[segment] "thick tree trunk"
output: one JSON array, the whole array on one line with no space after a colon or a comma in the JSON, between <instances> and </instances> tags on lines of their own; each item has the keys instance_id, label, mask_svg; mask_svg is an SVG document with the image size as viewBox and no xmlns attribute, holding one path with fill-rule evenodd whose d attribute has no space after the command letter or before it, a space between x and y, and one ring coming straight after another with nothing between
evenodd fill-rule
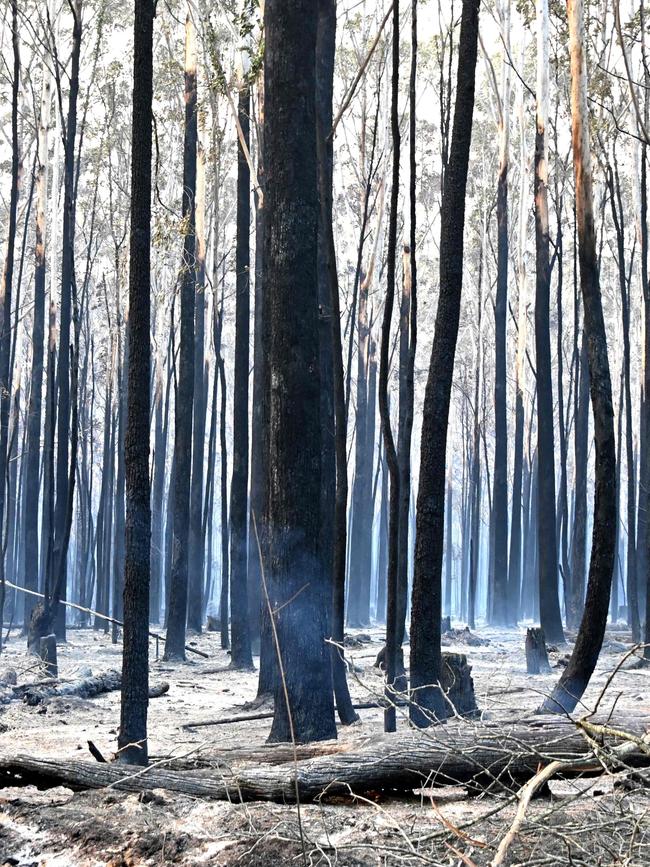
<instances>
[{"instance_id":1,"label":"thick tree trunk","mask_svg":"<svg viewBox=\"0 0 650 867\"><path fill-rule=\"evenodd\" d=\"M270 740L303 742L336 737L329 648L325 642L328 624L330 582L323 572L319 549L321 462L317 244L319 215L316 98L316 63L317 17L306 0L290 4L283 0L268 0L265 5L265 104L264 134L267 184L266 206L274 219L265 222L265 272L269 287L270 449L269 486L269 550L268 577L273 616L272 624L281 677L275 687L275 711Z\"/></svg>"},{"instance_id":2,"label":"thick tree trunk","mask_svg":"<svg viewBox=\"0 0 650 867\"><path fill-rule=\"evenodd\" d=\"M414 734L384 735L359 748L342 752L337 744L332 755L321 755L301 762L294 768L292 751L284 754L285 763L278 765L270 746L268 762L255 756L253 766L229 769L186 771L152 767L146 774L125 774L124 770L108 763L36 758L24 755L0 756L0 772L8 785L66 786L78 790L110 787L133 792L160 788L201 798L224 800L265 800L283 803L318 799L325 789L331 795L374 791L407 792L421 788L425 781L435 778L437 785L466 783L494 787L497 781L508 789L516 788L552 761L585 760L558 773L567 776L602 773L602 765L587 744L584 735L572 720L550 718L542 724L528 725L524 722L475 727L466 723L448 723L436 738ZM648 759L640 747L625 744L625 762L633 766L647 765ZM612 753L617 741L608 735L604 740L608 753ZM628 721L635 733L642 732L642 726ZM226 753L225 762L230 767L230 757Z\"/></svg>"},{"instance_id":3,"label":"thick tree trunk","mask_svg":"<svg viewBox=\"0 0 650 867\"><path fill-rule=\"evenodd\" d=\"M121 716L118 743L120 762L146 765L148 756L147 737L149 618L149 598L151 535L151 498L149 468L149 434L151 345L150 340L150 306L151 173L153 74L153 28L155 12L155 0L136 3L134 27L134 68L131 182L131 217L129 283L127 421L124 444L126 491L123 656L121 691Z\"/></svg>"},{"instance_id":4,"label":"thick tree trunk","mask_svg":"<svg viewBox=\"0 0 650 867\"><path fill-rule=\"evenodd\" d=\"M179 371L175 410L175 470L173 508L173 535L170 592L165 659L185 659L185 634L188 596L188 571L190 484L192 445L192 425L194 381L194 320L196 281L195 260L196 245L195 224L197 144L196 36L191 16L188 12L185 27L185 123L183 189L183 249L180 282L181 297Z\"/></svg>"},{"instance_id":5,"label":"thick tree trunk","mask_svg":"<svg viewBox=\"0 0 650 867\"><path fill-rule=\"evenodd\" d=\"M424 403L419 487L417 503L415 563L411 619L411 686L412 692L411 719L417 725L429 725L431 713L443 718L447 714L435 685L441 678L440 624L441 620L441 577L444 531L445 467L448 420L455 354L459 325L463 267L465 200L473 117L478 30L479 0L463 0L458 60L457 85L450 159L446 174L441 213L440 265L440 286L433 345Z\"/></svg>"},{"instance_id":6,"label":"thick tree trunk","mask_svg":"<svg viewBox=\"0 0 650 867\"><path fill-rule=\"evenodd\" d=\"M617 514L615 495L616 449L613 416L612 395L605 328L600 291L594 221L587 97L587 81L583 0L568 0L568 15L570 41L572 130L581 287L584 305L595 441L595 491L593 535L586 603L575 646L569 662L551 696L543 705L543 710L568 713L573 710L584 692L595 667L602 644L606 626L616 546Z\"/></svg>"}]
</instances>

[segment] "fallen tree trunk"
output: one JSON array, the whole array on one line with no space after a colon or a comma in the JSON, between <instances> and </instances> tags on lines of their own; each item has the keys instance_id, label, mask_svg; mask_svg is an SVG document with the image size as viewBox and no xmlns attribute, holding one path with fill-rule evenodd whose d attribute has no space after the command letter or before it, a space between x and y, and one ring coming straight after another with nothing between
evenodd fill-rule
<instances>
[{"instance_id":1,"label":"fallen tree trunk","mask_svg":"<svg viewBox=\"0 0 650 867\"><path fill-rule=\"evenodd\" d=\"M534 776L543 767L555 761L566 763L565 775L602 773L604 757L610 756L613 764L620 764L613 750L626 739L588 731L591 739L600 740L598 760L580 729L581 724L559 718L536 718L509 724L502 721L490 725L450 724L423 733L387 735L372 739L353 751L282 765L263 764L231 770L175 771L156 766L141 768L55 759L41 759L23 755L0 757L0 781L6 785L66 786L78 790L109 787L132 792L159 788L196 797L235 800L295 801L296 792L301 800L313 800L324 794L359 793L370 790L409 791L418 788L470 782L485 788L497 785L512 788ZM650 766L648 750L628 741L625 745L626 766ZM643 735L645 727L639 722L632 727L637 735Z\"/></svg>"},{"instance_id":2,"label":"fallen tree trunk","mask_svg":"<svg viewBox=\"0 0 650 867\"><path fill-rule=\"evenodd\" d=\"M35 706L52 697L67 696L73 696L81 698L91 698L104 693L119 690L121 686L121 673L114 670L110 670L101 674L84 678L80 680L64 684L38 685L31 685L26 687L15 687L14 691L16 698L22 697L23 701L30 706ZM168 692L170 686L166 681L150 686L149 693L150 698L158 697Z\"/></svg>"}]
</instances>

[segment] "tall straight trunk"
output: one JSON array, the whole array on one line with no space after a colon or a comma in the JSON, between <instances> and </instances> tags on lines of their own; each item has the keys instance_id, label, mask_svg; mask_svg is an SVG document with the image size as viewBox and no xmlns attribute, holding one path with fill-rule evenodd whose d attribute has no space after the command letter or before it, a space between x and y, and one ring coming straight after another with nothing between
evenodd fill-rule
<instances>
[{"instance_id":1,"label":"tall straight trunk","mask_svg":"<svg viewBox=\"0 0 650 867\"><path fill-rule=\"evenodd\" d=\"M499 164L497 194L497 283L495 305L495 374L494 385L495 441L493 484L494 535L494 597L493 620L496 625L513 624L515 615L508 580L508 486L507 455L507 362L508 268L508 197L510 86L509 65L504 59L499 136ZM510 0L503 0L500 16L507 52L509 47L510 15Z\"/></svg>"},{"instance_id":2,"label":"tall straight trunk","mask_svg":"<svg viewBox=\"0 0 650 867\"><path fill-rule=\"evenodd\" d=\"M161 593L163 581L163 510L166 446L165 428L163 424L163 392L162 369L157 369L154 393L154 430L153 471L151 505L151 543L150 566L150 598L149 619L154 623L159 623L161 604ZM159 363L161 367L163 363L162 357Z\"/></svg>"},{"instance_id":3,"label":"tall straight trunk","mask_svg":"<svg viewBox=\"0 0 650 867\"><path fill-rule=\"evenodd\" d=\"M64 205L62 237L61 291L59 329L59 346L57 376L58 396L56 470L56 495L54 517L54 545L52 563L53 573L50 577L51 585L57 596L52 613L56 618L55 628L58 639L64 641L66 636L65 626L66 616L65 606L58 604L59 600L66 601L67 567L66 518L70 490L74 485L74 477L69 474L69 445L71 426L71 336L72 301L75 262L74 251L76 225L75 158L80 57L82 34L82 0L75 0L69 5L73 16L72 46L69 96L64 145Z\"/></svg>"},{"instance_id":4,"label":"tall straight trunk","mask_svg":"<svg viewBox=\"0 0 650 867\"><path fill-rule=\"evenodd\" d=\"M267 356L264 343L265 307L263 248L265 210L264 206L263 125L264 102L263 82L258 80L257 95L257 175L259 187L255 192L255 261L253 361L251 436L250 501L248 549L248 575L249 621L253 651L262 655L262 623L268 619L268 612L262 586L262 563L261 552L267 501L266 490L268 451L268 417L269 389ZM272 685L262 681L262 659L260 659L260 686L263 692L271 692Z\"/></svg>"},{"instance_id":5,"label":"tall straight trunk","mask_svg":"<svg viewBox=\"0 0 650 867\"><path fill-rule=\"evenodd\" d=\"M413 298L413 276L412 263L416 250L407 245L404 249L403 260L402 291L400 308L399 375L398 459L400 471L399 537L398 546L398 583L397 640L400 648L404 637L408 590L409 528L411 465L411 438L413 422L414 382L414 368L416 329L415 315L412 310ZM410 111L415 112L414 100L410 105ZM415 156L413 155L413 175L415 172ZM410 218L415 220L413 211ZM415 225L411 234L415 234Z\"/></svg>"},{"instance_id":6,"label":"tall straight trunk","mask_svg":"<svg viewBox=\"0 0 650 867\"><path fill-rule=\"evenodd\" d=\"M520 124L520 176L519 225L519 244L517 264L518 287L517 340L515 395L515 419L511 518L508 572L508 583L510 596L517 602L520 598L522 551L521 521L522 517L522 485L525 409L524 405L528 314L528 289L527 268L524 259L527 246L527 229L529 210L526 129L525 106L522 86L519 116ZM518 613L518 605L516 605L515 620Z\"/></svg>"},{"instance_id":7,"label":"tall straight trunk","mask_svg":"<svg viewBox=\"0 0 650 867\"><path fill-rule=\"evenodd\" d=\"M483 301L484 246L487 228L484 221L479 257L478 284L477 351L474 391L472 449L470 486L471 508L471 522L469 546L470 552L468 591L468 625L474 630L476 615L476 599L479 573L480 539L481 487L482 482L480 454L480 430L479 399L483 361L482 319ZM520 574L515 574L516 588L519 588ZM513 527L516 504L513 500Z\"/></svg>"},{"instance_id":8,"label":"tall straight trunk","mask_svg":"<svg viewBox=\"0 0 650 867\"><path fill-rule=\"evenodd\" d=\"M320 520L321 456L317 247L319 210L316 96L317 19L308 0L267 0L264 12L265 44L265 101L264 136L267 179L266 204L274 219L265 221L264 261L269 290L270 446L269 489L269 582L279 665L282 676L275 689L275 711L269 741L311 741L336 737L329 648L326 644L331 583L323 570L319 552ZM300 434L300 448L296 448L296 433Z\"/></svg>"},{"instance_id":9,"label":"tall straight trunk","mask_svg":"<svg viewBox=\"0 0 650 867\"><path fill-rule=\"evenodd\" d=\"M389 352L391 324L395 293L395 282L400 159L400 135L398 105L399 81L399 29L400 25L399 0L394 0L392 21L391 90L390 113L392 147L392 177L388 239L386 292L381 337L379 385L379 408L388 469L390 476L388 539L386 646L385 656L387 708L384 713L384 731L391 732L396 730L396 715L393 700L394 686L397 673L398 631L399 627L398 576L400 483L399 465L391 423L388 396Z\"/></svg>"},{"instance_id":10,"label":"tall straight trunk","mask_svg":"<svg viewBox=\"0 0 650 867\"><path fill-rule=\"evenodd\" d=\"M205 270L206 248L205 216L206 204L205 153L199 136L198 142L196 184L196 276L194 326L194 362L192 452L189 528L188 578L188 628L200 634L202 627L204 554L203 511L206 399L204 374L205 340Z\"/></svg>"},{"instance_id":11,"label":"tall straight trunk","mask_svg":"<svg viewBox=\"0 0 650 867\"><path fill-rule=\"evenodd\" d=\"M126 492L124 599L124 624L120 730L118 738L119 759L127 763L147 765L147 737L150 555L151 551L151 498L149 468L151 350L150 333L151 156L152 152L153 32L155 0L135 3L133 109L131 177L131 208L128 329L126 342L127 360L127 421L124 441Z\"/></svg>"},{"instance_id":12,"label":"tall straight trunk","mask_svg":"<svg viewBox=\"0 0 650 867\"><path fill-rule=\"evenodd\" d=\"M369 280L363 279L359 288L357 329L358 335L357 364L355 466L353 483L351 525L348 604L347 620L349 625L358 627L367 625L369 616L369 600L364 597L365 583L365 574L368 566L367 559L367 541L370 535L368 504L372 481L372 462L368 455L367 443L368 365L370 334L368 315L368 294Z\"/></svg>"},{"instance_id":13,"label":"tall straight trunk","mask_svg":"<svg viewBox=\"0 0 650 867\"><path fill-rule=\"evenodd\" d=\"M377 593L376 618L379 623L386 624L387 587L387 547L388 525L388 490L389 480L387 463L385 455L385 449L380 440L381 487L379 515L379 546L377 562Z\"/></svg>"},{"instance_id":14,"label":"tall straight trunk","mask_svg":"<svg viewBox=\"0 0 650 867\"><path fill-rule=\"evenodd\" d=\"M196 283L195 257L196 247L195 220L196 214L197 128L196 36L191 15L188 11L185 26L185 123L183 179L183 224L184 232L182 262L180 280L181 285L179 374L175 408L175 433L174 450L176 467L173 506L173 535L170 594L165 659L185 659L185 636L188 590L188 571L190 484L192 457L192 423L194 388L194 318Z\"/></svg>"},{"instance_id":15,"label":"tall straight trunk","mask_svg":"<svg viewBox=\"0 0 650 867\"><path fill-rule=\"evenodd\" d=\"M118 364L117 438L116 481L114 507L113 583L112 616L114 620L122 621L125 559L125 432L127 409L127 390L125 381L128 375L128 345L123 352ZM118 637L118 625L113 622L111 630L113 644L117 643Z\"/></svg>"},{"instance_id":16,"label":"tall straight trunk","mask_svg":"<svg viewBox=\"0 0 650 867\"><path fill-rule=\"evenodd\" d=\"M248 477L249 441L248 421L249 375L250 305L250 169L240 140L238 149L236 265L235 351L233 401L233 461L230 508L230 561L231 637L231 664L233 668L249 669L253 667L248 616L247 561ZM242 137L248 150L250 143L250 87L245 82L240 89L238 105L238 118Z\"/></svg>"},{"instance_id":17,"label":"tall straight trunk","mask_svg":"<svg viewBox=\"0 0 650 867\"><path fill-rule=\"evenodd\" d=\"M412 699L410 714L412 722L420 727L430 724L433 715L441 718L446 715L445 701L435 684L442 678L442 661L440 639L441 604L441 577L444 531L445 473L448 421L454 363L460 316L464 246L465 200L473 119L479 12L479 0L463 0L458 60L456 98L449 163L446 173L441 212L440 261L440 286L433 345L424 402L419 488L417 503L415 562L411 617L411 681Z\"/></svg>"},{"instance_id":18,"label":"tall straight trunk","mask_svg":"<svg viewBox=\"0 0 650 867\"><path fill-rule=\"evenodd\" d=\"M322 465L321 530L321 554L324 568L331 583L331 615L329 632L335 645L331 650L332 678L337 712L343 725L359 720L352 704L347 683L343 646L344 633L347 497L347 438L339 288L333 228L332 188L333 178L333 142L331 137L336 36L336 0L319 0L316 52L316 93L320 207L318 241L318 276L321 317L320 329Z\"/></svg>"},{"instance_id":19,"label":"tall straight trunk","mask_svg":"<svg viewBox=\"0 0 650 867\"><path fill-rule=\"evenodd\" d=\"M42 413L45 325L47 201L49 143L48 139L51 107L51 75L48 64L44 63L42 69L42 84L38 136L36 197L34 288L34 304L31 335L32 353L28 411L26 423L27 433L25 461L26 467L23 529L24 533L24 568L26 589L38 591L39 559L38 513L39 495ZM26 629L35 605L34 597L26 595L24 603L24 623Z\"/></svg>"},{"instance_id":20,"label":"tall straight trunk","mask_svg":"<svg viewBox=\"0 0 650 867\"><path fill-rule=\"evenodd\" d=\"M223 305L223 295L218 312L215 298L214 307L214 332L215 352L217 363L221 395L220 414L220 487L221 509L221 581L220 604L220 636L222 649L227 649L230 643L229 636L229 590L230 576L229 553L228 491L228 473L226 420L227 412L227 394L225 368L225 361L222 353Z\"/></svg>"},{"instance_id":21,"label":"tall straight trunk","mask_svg":"<svg viewBox=\"0 0 650 867\"><path fill-rule=\"evenodd\" d=\"M19 138L18 131L20 68L20 49L18 23L18 0L11 0L11 24L13 55L12 85L11 140L12 151L9 208L9 222L7 234L7 242L0 294L0 505L0 541L4 536L3 532L5 515L7 458L9 415L11 401L10 382L10 362L12 333L11 316L12 292L19 184ZM0 632L3 619L5 596L5 569L4 552L0 552ZM0 651L2 648L2 635L0 634Z\"/></svg>"},{"instance_id":22,"label":"tall straight trunk","mask_svg":"<svg viewBox=\"0 0 650 867\"><path fill-rule=\"evenodd\" d=\"M637 572L642 589L645 582L645 608L644 657L650 660L650 570L648 566L650 562L650 533L648 533L648 494L650 486L650 449L647 442L647 432L650 428L650 337L650 286L648 275L647 175L647 141L641 144L641 200L640 217L641 239L641 274L644 310L644 329L643 380L641 408L642 415L639 462L639 514L637 544L638 557ZM641 0L640 6L641 40L644 75L644 125L647 130L650 118L650 100L647 95L650 84L645 34L646 26L645 3ZM643 501L643 516L645 520L644 535L641 531L641 501Z\"/></svg>"},{"instance_id":23,"label":"tall straight trunk","mask_svg":"<svg viewBox=\"0 0 650 867\"><path fill-rule=\"evenodd\" d=\"M106 387L103 432L102 471L97 520L96 547L96 564L97 572L95 610L98 614L108 614L109 589L109 577L106 573L106 565L105 548L107 541L106 524L110 522L110 504L112 500L112 476L113 452L111 415L112 395L112 379L109 375ZM94 630L104 629L107 620L96 615L94 619Z\"/></svg>"},{"instance_id":24,"label":"tall straight trunk","mask_svg":"<svg viewBox=\"0 0 650 867\"><path fill-rule=\"evenodd\" d=\"M537 63L535 163L535 233L536 265L535 330L537 387L537 417L539 474L538 493L538 539L540 622L548 641L563 642L564 638L558 594L558 571L556 537L554 435L554 413L550 335L550 284L551 280L549 250L548 183L546 128L548 109L548 0L537 0Z\"/></svg>"},{"instance_id":25,"label":"tall straight trunk","mask_svg":"<svg viewBox=\"0 0 650 867\"><path fill-rule=\"evenodd\" d=\"M445 572L444 599L443 612L451 617L453 610L453 561L454 557L453 552L453 480L449 471L447 475L446 496L446 512L445 527L444 550Z\"/></svg>"},{"instance_id":26,"label":"tall straight trunk","mask_svg":"<svg viewBox=\"0 0 650 867\"><path fill-rule=\"evenodd\" d=\"M571 77L572 136L581 287L584 307L595 440L595 493L592 547L585 607L572 655L551 697L544 702L543 709L547 711L571 713L583 695L597 662L605 632L616 549L617 513L615 496L616 454L611 386L605 328L600 290L594 221L590 146L588 120L588 103L583 0L568 0Z\"/></svg>"},{"instance_id":27,"label":"tall straight trunk","mask_svg":"<svg viewBox=\"0 0 650 867\"><path fill-rule=\"evenodd\" d=\"M630 329L630 294L625 263L625 231L624 214L616 154L614 143L613 166L607 166L607 178L612 216L616 234L617 246L617 260L622 316L623 356L622 383L624 398L625 424L625 444L627 475L627 548L626 589L628 613L628 624L631 628L633 640L638 643L641 638L637 581L636 540L636 506L634 444L634 434L632 420Z\"/></svg>"}]
</instances>

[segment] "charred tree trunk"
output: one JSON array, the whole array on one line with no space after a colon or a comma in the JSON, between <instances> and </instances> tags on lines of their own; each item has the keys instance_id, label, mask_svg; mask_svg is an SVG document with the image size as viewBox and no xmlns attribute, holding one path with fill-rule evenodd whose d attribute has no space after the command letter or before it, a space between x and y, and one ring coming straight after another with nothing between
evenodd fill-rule
<instances>
[{"instance_id":1,"label":"charred tree trunk","mask_svg":"<svg viewBox=\"0 0 650 867\"><path fill-rule=\"evenodd\" d=\"M275 688L275 710L270 740L300 742L336 738L329 648L326 644L330 582L323 572L319 551L321 460L317 247L319 213L316 98L316 63L317 19L308 0L267 0L264 13L265 41L265 101L264 136L267 180L266 205L273 218L265 223L265 270L269 288L270 448L269 487L269 573L274 635L282 679Z\"/></svg>"},{"instance_id":2,"label":"charred tree trunk","mask_svg":"<svg viewBox=\"0 0 650 867\"><path fill-rule=\"evenodd\" d=\"M124 625L120 728L118 743L120 762L146 765L148 754L147 746L149 593L151 538L151 498L149 472L149 427L151 346L150 341L150 270L153 65L153 29L156 0L146 0L135 7L130 256L129 283L127 419L125 438L126 513L125 532Z\"/></svg>"},{"instance_id":3,"label":"charred tree trunk","mask_svg":"<svg viewBox=\"0 0 650 867\"><path fill-rule=\"evenodd\" d=\"M188 561L188 628L197 633L201 633L203 618L203 586L205 541L203 531L204 455L205 451L206 385L204 374L205 342L205 269L206 247L205 217L206 203L205 154L199 136L197 154L196 197L196 272L194 330L193 423L192 434L192 467L191 472Z\"/></svg>"},{"instance_id":4,"label":"charred tree trunk","mask_svg":"<svg viewBox=\"0 0 650 867\"><path fill-rule=\"evenodd\" d=\"M563 643L564 639L558 594L558 571L556 537L554 435L554 412L550 336L550 287L551 277L549 253L548 182L546 127L548 108L548 15L547 0L537 0L538 47L537 96L535 153L535 226L536 268L535 329L537 388L537 416L539 473L538 492L538 545L540 616L541 626L550 641Z\"/></svg>"},{"instance_id":5,"label":"charred tree trunk","mask_svg":"<svg viewBox=\"0 0 650 867\"><path fill-rule=\"evenodd\" d=\"M165 660L185 659L185 638L188 592L188 568L190 485L192 442L192 424L194 381L194 316L196 283L195 256L196 250L195 213L197 142L196 38L191 16L188 12L185 27L185 123L183 189L183 249L180 281L181 289L179 374L175 408L175 471L173 509L173 536L170 592Z\"/></svg>"},{"instance_id":6,"label":"charred tree trunk","mask_svg":"<svg viewBox=\"0 0 650 867\"><path fill-rule=\"evenodd\" d=\"M599 280L594 221L587 97L587 81L583 0L568 0L571 71L572 134L579 247L580 277L584 305L595 438L595 496L592 547L585 609L572 655L551 697L544 702L543 711L570 713L582 696L595 667L602 644L606 626L616 546L617 520L615 493L616 446L615 441L611 384Z\"/></svg>"},{"instance_id":7,"label":"charred tree trunk","mask_svg":"<svg viewBox=\"0 0 650 867\"><path fill-rule=\"evenodd\" d=\"M436 684L443 677L440 644L441 602L441 577L444 531L445 464L448 421L455 353L459 326L463 266L465 199L473 118L479 6L478 0L463 0L458 62L456 100L450 157L446 174L441 213L440 268L440 288L435 331L424 405L420 479L417 503L415 564L411 620L411 687L412 691L411 718L416 725L428 725L433 714L441 718L446 715L446 708Z\"/></svg>"},{"instance_id":8,"label":"charred tree trunk","mask_svg":"<svg viewBox=\"0 0 650 867\"><path fill-rule=\"evenodd\" d=\"M318 253L319 304L321 309L320 344L321 377L322 491L321 507L323 511L321 540L323 567L330 578L332 599L330 633L336 646L332 647L332 677L337 711L342 724L350 724L359 718L352 706L347 682L343 648L344 630L346 546L347 530L347 439L339 289L333 229L332 197L333 143L331 135L336 31L336 0L320 0L319 7L316 56L317 129L320 203Z\"/></svg>"},{"instance_id":9,"label":"charred tree trunk","mask_svg":"<svg viewBox=\"0 0 650 867\"><path fill-rule=\"evenodd\" d=\"M232 668L250 669L253 665L248 615L247 566L248 466L249 325L250 315L250 170L241 142L238 144L236 267L235 358L233 401L233 462L230 509L230 567L231 630ZM240 130L248 149L250 142L250 91L248 83L243 83L239 94L238 115Z\"/></svg>"}]
</instances>

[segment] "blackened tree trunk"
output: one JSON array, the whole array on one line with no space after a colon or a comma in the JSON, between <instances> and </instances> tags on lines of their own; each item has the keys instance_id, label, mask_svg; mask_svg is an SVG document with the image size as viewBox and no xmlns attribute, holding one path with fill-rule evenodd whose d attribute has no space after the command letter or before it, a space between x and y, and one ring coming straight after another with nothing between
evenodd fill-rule
<instances>
[{"instance_id":1,"label":"blackened tree trunk","mask_svg":"<svg viewBox=\"0 0 650 867\"><path fill-rule=\"evenodd\" d=\"M372 463L368 456L367 443L368 365L370 338L368 315L368 280L364 279L359 287L357 328L358 334L357 365L357 382L355 412L356 423L355 462L352 496L348 604L347 618L349 625L356 627L367 625L369 614L369 600L364 595L364 577L368 566L367 557L367 543L370 533L368 514L369 494L371 490Z\"/></svg>"},{"instance_id":2,"label":"blackened tree trunk","mask_svg":"<svg viewBox=\"0 0 650 867\"><path fill-rule=\"evenodd\" d=\"M153 58L153 31L155 0L139 0L135 5L134 38L134 63L130 252L129 283L127 421L125 437L126 511L125 535L124 624L120 728L118 743L120 760L132 764L147 764L148 647L151 511L149 469L149 423L151 354L150 341L150 273Z\"/></svg>"},{"instance_id":3,"label":"blackened tree trunk","mask_svg":"<svg viewBox=\"0 0 650 867\"><path fill-rule=\"evenodd\" d=\"M380 349L379 404L382 431L390 480L388 528L387 603L385 658L387 708L384 713L384 730L388 732L395 731L396 721L394 693L397 670L398 635L398 570L400 485L399 465L391 423L388 396L388 386L390 333L395 291L395 282L400 158L400 135L398 105L399 79L399 1L395 0L393 6L392 63L390 116L393 153L392 158L392 179L388 236L386 297L385 297Z\"/></svg>"},{"instance_id":4,"label":"blackened tree trunk","mask_svg":"<svg viewBox=\"0 0 650 867\"><path fill-rule=\"evenodd\" d=\"M38 136L36 199L34 293L34 305L32 325L32 353L28 413L26 423L27 431L24 506L24 563L25 587L33 591L38 591L39 561L38 513L39 495L44 355L46 279L46 227L48 172L48 139L51 105L51 76L48 65L44 62ZM24 622L27 629L35 603L33 597L25 595Z\"/></svg>"},{"instance_id":5,"label":"blackened tree trunk","mask_svg":"<svg viewBox=\"0 0 650 867\"><path fill-rule=\"evenodd\" d=\"M446 709L438 684L442 675L442 660L440 642L441 610L441 578L444 532L445 473L448 418L460 313L463 265L463 242L466 187L473 118L478 31L479 0L463 0L458 60L456 99L449 164L446 172L441 213L440 267L440 288L433 345L424 403L420 479L417 503L415 563L411 618L411 719L418 726L429 725L432 715L444 718Z\"/></svg>"},{"instance_id":6,"label":"blackened tree trunk","mask_svg":"<svg viewBox=\"0 0 650 867\"><path fill-rule=\"evenodd\" d=\"M321 539L323 567L331 583L331 611L330 634L336 646L332 647L332 677L337 711L342 724L350 724L359 718L352 706L347 682L343 648L344 630L346 546L347 532L347 439L339 289L333 229L332 199L333 143L330 133L332 125L332 107L336 37L336 0L320 0L319 5L316 58L317 137L318 147L320 212L319 216L318 259L319 302L321 311L320 337L322 462Z\"/></svg>"},{"instance_id":7,"label":"blackened tree trunk","mask_svg":"<svg viewBox=\"0 0 650 867\"><path fill-rule=\"evenodd\" d=\"M572 554L570 600L566 615L568 628L577 629L580 623L583 608L586 573L587 496L587 481L589 438L589 379L587 337L583 327L580 350L577 361L576 407L575 418L574 445L575 477L573 537L572 535Z\"/></svg>"},{"instance_id":8,"label":"blackened tree trunk","mask_svg":"<svg viewBox=\"0 0 650 867\"><path fill-rule=\"evenodd\" d=\"M201 633L203 618L203 586L205 542L203 528L204 459L205 453L206 384L204 375L205 313L205 269L206 247L205 219L206 203L205 154L199 137L197 157L196 198L196 271L194 333L194 381L192 461L190 499L188 571L188 627L197 633Z\"/></svg>"},{"instance_id":9,"label":"blackened tree trunk","mask_svg":"<svg viewBox=\"0 0 650 867\"><path fill-rule=\"evenodd\" d=\"M633 640L638 643L641 639L637 579L636 538L636 510L634 436L632 421L632 405L630 359L630 297L625 262L625 224L618 169L614 143L614 169L611 165L607 167L607 180L612 216L616 234L617 246L617 263L622 316L623 356L622 382L624 398L625 426L626 430L625 443L627 474L627 548L626 591L628 611L628 623L631 629ZM622 443L618 446L622 451Z\"/></svg>"},{"instance_id":10,"label":"blackened tree trunk","mask_svg":"<svg viewBox=\"0 0 650 867\"><path fill-rule=\"evenodd\" d=\"M227 484L228 470L227 435L226 425L227 403L227 394L225 370L225 361L222 353L223 307L223 295L218 311L215 298L214 307L214 320L215 350L219 379L219 385L221 394L220 411L220 457L221 461L220 484L221 514L221 581L220 604L220 629L221 647L226 650L230 645L229 634L229 583L230 575L229 552L229 533Z\"/></svg>"},{"instance_id":11,"label":"blackened tree trunk","mask_svg":"<svg viewBox=\"0 0 650 867\"><path fill-rule=\"evenodd\" d=\"M558 570L556 536L554 434L554 414L550 335L550 289L551 277L549 253L548 182L546 127L548 108L548 18L547 0L537 0L538 45L536 94L537 98L535 152L535 232L536 266L535 329L537 387L537 419L539 472L538 495L538 543L540 614L541 627L550 642L564 642L558 591Z\"/></svg>"},{"instance_id":12,"label":"blackened tree trunk","mask_svg":"<svg viewBox=\"0 0 650 867\"><path fill-rule=\"evenodd\" d=\"M580 277L585 317L595 441L595 495L592 546L587 593L584 612L571 658L552 694L543 704L543 711L571 713L582 696L596 665L605 632L616 549L617 524L616 493L616 453L611 386L605 328L600 291L594 221L590 146L589 137L583 0L569 0L568 7L571 71L572 138L575 181L577 225L579 244Z\"/></svg>"},{"instance_id":13,"label":"blackened tree trunk","mask_svg":"<svg viewBox=\"0 0 650 867\"><path fill-rule=\"evenodd\" d=\"M69 97L64 146L64 206L62 240L61 291L59 327L59 345L57 377L58 398L56 462L56 495L54 515L54 545L51 566L54 571L50 577L51 587L56 588L59 599L66 600L67 569L66 516L70 489L74 484L74 478L68 474L69 445L71 426L71 336L72 302L75 260L74 251L76 226L75 157L80 56L82 35L82 0L76 0L69 4L73 17L72 47ZM65 607L58 605L58 598L51 614L56 617L56 632L58 640L65 640Z\"/></svg>"},{"instance_id":14,"label":"blackened tree trunk","mask_svg":"<svg viewBox=\"0 0 650 867\"><path fill-rule=\"evenodd\" d=\"M175 470L173 509L173 533L170 594L165 659L185 659L185 633L187 608L190 488L194 378L194 317L196 282L195 259L196 242L195 227L195 212L197 139L196 36L191 16L188 12L185 27L185 122L183 188L183 249L180 282L181 286L179 370L175 409Z\"/></svg>"},{"instance_id":15,"label":"blackened tree trunk","mask_svg":"<svg viewBox=\"0 0 650 867\"><path fill-rule=\"evenodd\" d=\"M247 564L248 470L249 433L248 429L250 286L250 171L241 140L238 146L236 264L235 354L233 404L233 463L230 508L230 567L231 631L231 664L233 668L249 669L253 667L248 613ZM239 92L238 115L241 134L248 149L250 142L250 87L245 81Z\"/></svg>"},{"instance_id":16,"label":"blackened tree trunk","mask_svg":"<svg viewBox=\"0 0 650 867\"><path fill-rule=\"evenodd\" d=\"M161 594L163 579L163 510L166 445L165 427L163 423L163 392L162 369L156 372L154 399L154 439L151 511L150 599L150 609L149 618L154 623L159 623L161 603ZM160 362L161 368L163 363L161 358Z\"/></svg>"},{"instance_id":17,"label":"blackened tree trunk","mask_svg":"<svg viewBox=\"0 0 650 867\"><path fill-rule=\"evenodd\" d=\"M265 108L264 129L267 208L274 218L265 222L265 270L268 289L269 359L271 385L269 495L269 584L281 678L275 688L275 710L270 741L311 741L336 737L329 648L326 644L330 583L323 571L319 552L321 461L317 246L319 213L316 100L316 55L317 19L308 0L267 0L265 7Z\"/></svg>"},{"instance_id":18,"label":"blackened tree trunk","mask_svg":"<svg viewBox=\"0 0 650 867\"><path fill-rule=\"evenodd\" d=\"M18 23L18 7L17 0L12 0L11 9L11 25L13 56L12 86L11 135L12 153L7 246L0 292L0 502L0 528L4 528L5 512L9 413L11 401L10 382L10 362L12 333L11 322L11 312L12 292L19 184L19 139L18 130L20 74L20 49ZM4 549L0 553L0 627L3 620L5 597L5 563ZM0 651L2 648L2 638L0 634Z\"/></svg>"}]
</instances>

